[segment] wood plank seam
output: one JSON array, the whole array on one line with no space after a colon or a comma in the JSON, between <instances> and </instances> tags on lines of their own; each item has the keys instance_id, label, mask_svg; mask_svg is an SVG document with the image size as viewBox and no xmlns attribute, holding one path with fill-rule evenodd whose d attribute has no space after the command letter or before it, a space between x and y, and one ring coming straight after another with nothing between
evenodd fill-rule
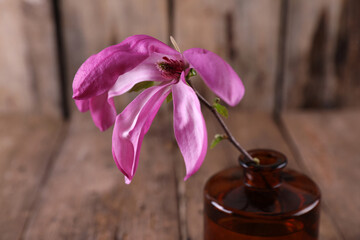
<instances>
[{"instance_id":1,"label":"wood plank seam","mask_svg":"<svg viewBox=\"0 0 360 240\"><path fill-rule=\"evenodd\" d=\"M69 126L69 122L63 122L59 128L59 132L55 138L57 139L52 147L51 145L51 150L49 154L46 167L41 179L40 183L34 191L36 192L35 196L31 204L25 221L21 231L19 235L19 240L23 240L26 233L34 215L37 211L39 206L40 206L39 201L42 191L46 185L51 175L53 167L56 161L57 157L61 151L63 145L68 134Z\"/></svg>"},{"instance_id":2,"label":"wood plank seam","mask_svg":"<svg viewBox=\"0 0 360 240\"><path fill-rule=\"evenodd\" d=\"M307 168L305 164L301 153L295 142L288 129L281 115L279 115L279 116L275 118L275 123L293 155L296 162L305 174L309 175L310 177L312 176L311 171ZM345 236L344 235L339 226L335 220L335 218L323 198L322 201L322 205L323 211L327 213L328 217L329 216L332 223L335 227L335 231L341 236L342 240L346 240Z\"/></svg>"},{"instance_id":3,"label":"wood plank seam","mask_svg":"<svg viewBox=\"0 0 360 240\"><path fill-rule=\"evenodd\" d=\"M174 0L167 0L167 4L168 24L168 34L169 36L173 36L175 31L174 26L175 26L174 24L175 20L174 16L175 8ZM170 44L170 39L168 39L168 43Z\"/></svg>"},{"instance_id":4,"label":"wood plank seam","mask_svg":"<svg viewBox=\"0 0 360 240\"><path fill-rule=\"evenodd\" d=\"M59 91L61 108L62 112L62 117L65 119L69 119L70 115L68 98L67 89L67 84L66 77L67 75L65 50L63 40L63 29L61 15L61 10L60 5L58 0L51 0L52 10L52 15L54 24L55 34L54 32L56 44L57 62L59 74Z\"/></svg>"},{"instance_id":5,"label":"wood plank seam","mask_svg":"<svg viewBox=\"0 0 360 240\"><path fill-rule=\"evenodd\" d=\"M177 170L177 163L173 162L173 168L175 179L176 192L177 196L176 195L177 202L178 220L179 236L179 240L187 240L188 238L187 226L186 221L187 218L186 213L186 193L185 195L186 188L185 183L182 179ZM172 147L173 149L177 147L176 143L172 143ZM175 161L177 160L179 159L175 159Z\"/></svg>"},{"instance_id":6,"label":"wood plank seam","mask_svg":"<svg viewBox=\"0 0 360 240\"><path fill-rule=\"evenodd\" d=\"M284 82L285 64L286 50L288 19L288 0L282 0L280 8L280 24L279 29L278 50L277 65L276 72L274 94L274 105L273 112L276 114L280 114L283 108L284 94Z\"/></svg>"}]
</instances>

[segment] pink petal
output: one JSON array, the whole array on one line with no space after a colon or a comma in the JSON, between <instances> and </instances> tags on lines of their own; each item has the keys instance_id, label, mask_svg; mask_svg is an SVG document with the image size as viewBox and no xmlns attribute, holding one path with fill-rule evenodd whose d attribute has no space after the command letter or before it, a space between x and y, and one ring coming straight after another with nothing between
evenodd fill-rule
<instances>
[{"instance_id":1,"label":"pink petal","mask_svg":"<svg viewBox=\"0 0 360 240\"><path fill-rule=\"evenodd\" d=\"M199 101L195 93L184 81L184 73L181 74L181 81L172 86L173 101L174 109L174 128L175 136L186 165L186 176L183 180L187 179L199 169L205 157L207 150L207 132L205 122L201 110Z\"/></svg>"},{"instance_id":2,"label":"pink petal","mask_svg":"<svg viewBox=\"0 0 360 240\"><path fill-rule=\"evenodd\" d=\"M93 120L96 126L102 131L104 131L113 125L114 122L116 117L116 110L114 104L113 99L107 97L108 93L104 93L104 94L88 99L84 100L75 100L75 103L80 112L85 112L90 110Z\"/></svg>"},{"instance_id":3,"label":"pink petal","mask_svg":"<svg viewBox=\"0 0 360 240\"><path fill-rule=\"evenodd\" d=\"M117 116L112 138L112 150L114 159L119 169L125 176L125 183L130 183L135 173L138 164L141 145L145 134L146 134L149 129L152 122L162 103L170 91L170 84L152 87L145 90L140 94L126 107L122 113Z\"/></svg>"},{"instance_id":4,"label":"pink petal","mask_svg":"<svg viewBox=\"0 0 360 240\"><path fill-rule=\"evenodd\" d=\"M114 102L112 98L108 98L108 96L107 92L103 94L95 97L94 97L89 100L89 107L91 114L92 117L95 124L101 131L105 131L106 130L114 124L116 116L116 109L114 105Z\"/></svg>"},{"instance_id":5,"label":"pink petal","mask_svg":"<svg viewBox=\"0 0 360 240\"><path fill-rule=\"evenodd\" d=\"M140 82L147 81L163 81L165 80L161 73L156 66L157 62L161 60L165 55L163 54L154 53L136 67L122 75L119 76L116 82L113 87L109 91L109 97L112 97L120 95L128 91L136 84Z\"/></svg>"},{"instance_id":6,"label":"pink petal","mask_svg":"<svg viewBox=\"0 0 360 240\"><path fill-rule=\"evenodd\" d=\"M75 100L75 103L80 112L85 112L89 110L89 100Z\"/></svg>"},{"instance_id":7,"label":"pink petal","mask_svg":"<svg viewBox=\"0 0 360 240\"><path fill-rule=\"evenodd\" d=\"M175 50L157 39L147 35L134 35L125 39L122 43L127 44L129 49L132 49L137 52L146 54L153 53L153 52L160 53L168 55L176 55L180 53Z\"/></svg>"},{"instance_id":8,"label":"pink petal","mask_svg":"<svg viewBox=\"0 0 360 240\"><path fill-rule=\"evenodd\" d=\"M223 100L228 104L232 106L236 105L242 98L244 94L245 90L242 82L239 77L229 64L227 63L216 54L206 50L198 48L193 48L185 51L183 54L186 59L199 74L203 79L208 87Z\"/></svg>"},{"instance_id":9,"label":"pink petal","mask_svg":"<svg viewBox=\"0 0 360 240\"><path fill-rule=\"evenodd\" d=\"M92 56L83 63L76 74L73 83L73 98L80 100L100 95L109 90L115 83L118 77L134 68L154 52L171 55L179 53L157 39L144 35L136 35L128 38L116 45L111 46Z\"/></svg>"}]
</instances>

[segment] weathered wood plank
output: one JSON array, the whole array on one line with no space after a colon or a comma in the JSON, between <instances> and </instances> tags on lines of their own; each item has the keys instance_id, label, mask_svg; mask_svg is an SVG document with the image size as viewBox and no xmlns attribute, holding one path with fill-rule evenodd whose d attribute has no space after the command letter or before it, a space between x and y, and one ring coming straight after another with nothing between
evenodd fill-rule
<instances>
[{"instance_id":1,"label":"weathered wood plank","mask_svg":"<svg viewBox=\"0 0 360 240\"><path fill-rule=\"evenodd\" d=\"M54 18L52 10L52 2L47 0L38 0L34 1L28 0L21 0L24 25L23 25L25 33L25 43L27 43L27 60L30 70L29 78L33 81L33 89L36 99L34 109L40 113L58 117L62 115L61 97L60 90L60 82L57 55L57 49L55 37L55 29Z\"/></svg>"},{"instance_id":2,"label":"weathered wood plank","mask_svg":"<svg viewBox=\"0 0 360 240\"><path fill-rule=\"evenodd\" d=\"M111 45L119 43L127 37L136 34L147 34L155 37L165 42L169 41L168 24L168 14L167 10L168 6L166 0L147 0L135 1L127 0L123 1L109 0L100 1L96 0L80 0L76 1L68 0L63 0L61 5L65 43L66 58L68 95L72 96L72 84L73 78L77 70L84 61L90 56ZM117 104L123 106L129 99L128 95L121 99L117 99ZM74 107L73 101L69 101L71 106Z\"/></svg>"},{"instance_id":3,"label":"weathered wood plank","mask_svg":"<svg viewBox=\"0 0 360 240\"><path fill-rule=\"evenodd\" d=\"M212 175L221 170L233 166L237 164L238 153L229 143L225 142L220 144L213 150L209 150L205 160L199 171L186 182L182 193L185 209L183 214L185 214L186 223L184 232L187 232L187 236L182 239L199 240L203 238L202 224L203 220L203 188L207 179ZM269 114L259 113L254 113L236 112L234 111L230 113L228 124L234 135L243 146L248 149L259 148L271 148L283 152L288 158L288 167L301 171L288 146L274 122ZM320 232L320 239L329 240L334 240L341 239L327 213L323 208ZM209 138L213 137L213 133L222 133L217 123L213 120L212 116L207 116L207 127L209 131ZM182 183L180 178L179 185L181 186Z\"/></svg>"},{"instance_id":4,"label":"weathered wood plank","mask_svg":"<svg viewBox=\"0 0 360 240\"><path fill-rule=\"evenodd\" d=\"M140 0L136 1L128 0L124 0L122 1L114 1L114 5L112 13L114 15L115 19L113 23L114 25L114 29L117 35L116 37L117 43L129 36L137 34L145 34L150 35L166 43L169 42L169 27L168 4L168 0Z\"/></svg>"},{"instance_id":5,"label":"weathered wood plank","mask_svg":"<svg viewBox=\"0 0 360 240\"><path fill-rule=\"evenodd\" d=\"M229 46L230 50L233 48L235 52L235 60L234 65L244 82L246 90L244 99L240 105L252 110L265 110L271 112L274 108L276 90L276 73L278 62L278 55L281 49L278 48L281 21L280 17L281 7L281 0L271 1L262 0L256 1L247 0L245 1L236 1L234 16L234 46Z\"/></svg>"},{"instance_id":6,"label":"weathered wood plank","mask_svg":"<svg viewBox=\"0 0 360 240\"><path fill-rule=\"evenodd\" d=\"M358 171L360 168L359 153L360 129L359 125L360 117L360 112L329 112L317 113L289 113L283 116L289 132L298 149L302 160L308 171L319 185L322 191L324 203L330 211L332 217L341 230L344 239L351 240L359 239L360 235L360 229L358 228L360 220L360 193L358 183L360 179Z\"/></svg>"},{"instance_id":7,"label":"weathered wood plank","mask_svg":"<svg viewBox=\"0 0 360 240\"><path fill-rule=\"evenodd\" d=\"M29 217L33 211L33 206L39 191L42 185L52 160L52 154L56 149L62 128L62 124L58 121L53 119L41 117L32 117L20 115L14 116L4 116L2 115L0 119L0 185L0 239L6 240L19 239L22 233L23 229L26 225Z\"/></svg>"},{"instance_id":8,"label":"weathered wood plank","mask_svg":"<svg viewBox=\"0 0 360 240\"><path fill-rule=\"evenodd\" d=\"M91 120L89 114L75 114L69 130L69 134L56 162L52 175L40 199L38 211L32 220L25 235L25 239L129 239L178 239L176 184L171 152L166 147L167 143L168 129L163 125L170 126L171 122L163 123L160 115L155 121L153 127L145 137L142 148L138 170L131 185L125 185L123 176L119 171L113 161L111 151L111 130L103 133L97 130Z\"/></svg>"},{"instance_id":9,"label":"weathered wood plank","mask_svg":"<svg viewBox=\"0 0 360 240\"><path fill-rule=\"evenodd\" d=\"M274 1L253 1L249 0L235 1L175 0L175 36L182 50L195 47L205 48L216 53L225 59L232 65L244 82L246 90L245 99L239 104L244 108L271 111L274 109L275 81L278 52L278 43L281 1L278 0ZM205 87L201 87L203 92L209 97L213 95Z\"/></svg>"},{"instance_id":10,"label":"weathered wood plank","mask_svg":"<svg viewBox=\"0 0 360 240\"><path fill-rule=\"evenodd\" d=\"M0 1L0 33L1 37L0 42L0 112L44 113L58 118L61 114L61 110L59 84L54 28L50 2L45 0L32 1L10 0Z\"/></svg>"},{"instance_id":11,"label":"weathered wood plank","mask_svg":"<svg viewBox=\"0 0 360 240\"><path fill-rule=\"evenodd\" d=\"M357 105L354 96L358 96L359 88L357 78L350 77L354 80L346 79L343 72L341 76L336 76L336 70L340 68L346 67L346 55L349 53L346 47L338 45L344 39L339 39L339 34L344 31L349 31L358 32L359 27L352 26L351 30L340 25L340 20L342 4L351 1L333 0L306 1L300 0L289 1L288 15L286 55L284 79L284 106L287 108L331 108L335 107ZM353 103L346 102L345 99L352 99ZM354 73L356 70L347 69L347 71ZM348 82L348 86L343 86L343 82ZM339 92L345 89L350 90L346 92ZM359 12L359 7L357 10L357 17ZM353 46L353 51L357 48ZM345 36L348 42L348 36Z\"/></svg>"},{"instance_id":12,"label":"weathered wood plank","mask_svg":"<svg viewBox=\"0 0 360 240\"><path fill-rule=\"evenodd\" d=\"M8 1L0 1L0 14L1 18L0 25L0 36L1 34L0 47L1 52L0 59L0 71L1 75L0 82L0 94L1 112L15 111L17 110L24 111L33 108L34 102L33 92L31 90L31 82L29 78L29 73L26 58L26 47L23 42L25 38L21 18L21 10L19 1L8 0Z\"/></svg>"},{"instance_id":13,"label":"weathered wood plank","mask_svg":"<svg viewBox=\"0 0 360 240\"><path fill-rule=\"evenodd\" d=\"M336 95L338 99L337 105L347 107L360 107L360 82L359 78L360 74L360 21L360 2L356 0L346 0L343 1L336 42L336 48L334 54L334 64L337 82Z\"/></svg>"},{"instance_id":14,"label":"weathered wood plank","mask_svg":"<svg viewBox=\"0 0 360 240\"><path fill-rule=\"evenodd\" d=\"M69 0L60 1L61 21L64 40L65 62L67 75L66 80L67 90L69 98L72 96L72 81L77 70L84 61L93 54L98 52L109 45L113 37L111 20L112 20L110 4L110 0L99 1L97 0L79 0L75 1ZM72 108L76 107L73 101L69 100L69 104Z\"/></svg>"}]
</instances>

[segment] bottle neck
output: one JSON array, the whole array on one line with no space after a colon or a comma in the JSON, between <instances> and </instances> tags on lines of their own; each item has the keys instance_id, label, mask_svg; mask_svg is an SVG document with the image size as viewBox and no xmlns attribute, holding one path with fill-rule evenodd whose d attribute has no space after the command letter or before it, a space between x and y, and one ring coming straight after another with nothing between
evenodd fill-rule
<instances>
[{"instance_id":1,"label":"bottle neck","mask_svg":"<svg viewBox=\"0 0 360 240\"><path fill-rule=\"evenodd\" d=\"M253 188L267 190L275 189L281 185L281 173L282 169L286 166L287 160L285 156L281 153L273 150L263 149L253 150L248 152L253 158L257 158L260 162L258 165L254 162L246 161L245 158L240 157L239 161L242 166L244 170L244 175L245 185L250 188Z\"/></svg>"}]
</instances>

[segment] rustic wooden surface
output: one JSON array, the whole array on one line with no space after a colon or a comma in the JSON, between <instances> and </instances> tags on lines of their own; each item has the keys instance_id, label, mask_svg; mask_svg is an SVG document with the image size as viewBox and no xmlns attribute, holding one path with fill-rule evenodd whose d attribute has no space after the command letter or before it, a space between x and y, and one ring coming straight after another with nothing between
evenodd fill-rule
<instances>
[{"instance_id":1,"label":"rustic wooden surface","mask_svg":"<svg viewBox=\"0 0 360 240\"><path fill-rule=\"evenodd\" d=\"M174 9L174 34L182 50L195 47L205 48L216 53L228 61L239 74L239 76L243 79L246 90L246 96L240 104L241 107L246 109L270 111L274 108L278 44L279 39L280 7L281 0L269 1L264 0L258 1L247 0L243 1L211 1L201 0L197 1L187 0L175 0ZM213 96L206 87L202 87L206 96Z\"/></svg>"},{"instance_id":2,"label":"rustic wooden surface","mask_svg":"<svg viewBox=\"0 0 360 240\"><path fill-rule=\"evenodd\" d=\"M0 143L0 177L0 239L165 239L198 240L202 239L202 188L207 178L219 170L236 164L237 152L227 143L220 143L214 150L209 150L206 158L200 170L186 182L182 180L185 173L183 161L173 136L171 116L160 110L160 115L155 118L154 124L144 139L138 170L131 185L126 185L122 176L112 159L111 148L111 130L103 133L97 130L88 114L76 114L69 123L63 124L55 119L40 117L2 116L0 120L0 133L2 137ZM289 166L310 175L320 186L323 196L323 203L320 232L320 240L357 240L360 236L359 228L360 192L356 183L360 180L357 172L359 168L358 156L359 152L360 129L358 125L360 118L360 112L341 111L320 113L312 112L285 113L280 121L274 121L270 114L232 111L227 122L240 142L247 148L269 147L282 151L288 156ZM204 110L210 139L213 134L221 131L211 115Z\"/></svg>"},{"instance_id":3,"label":"rustic wooden surface","mask_svg":"<svg viewBox=\"0 0 360 240\"><path fill-rule=\"evenodd\" d=\"M303 164L304 170L312 176L319 185L322 191L324 205L333 218L344 239L360 239L360 233L359 225L360 221L360 189L358 184L359 180L360 159L359 155L360 151L359 147L360 137L360 112L325 112L323 113L305 113L289 114L285 116L285 124L290 136L297 148L297 156Z\"/></svg>"},{"instance_id":4,"label":"rustic wooden surface","mask_svg":"<svg viewBox=\"0 0 360 240\"><path fill-rule=\"evenodd\" d=\"M38 210L31 220L28 228L24 235L25 239L147 239L161 239L178 238L176 184L173 173L174 171L169 153L164 148L156 146L165 146L167 139L162 137L164 129L158 124L157 131L145 138L141 160L136 177L131 185L125 185L123 176L119 172L112 159L111 148L111 131L104 133L99 132L89 120L89 116L77 114L71 123L67 137L53 167L51 177L39 197Z\"/></svg>"},{"instance_id":5,"label":"rustic wooden surface","mask_svg":"<svg viewBox=\"0 0 360 240\"><path fill-rule=\"evenodd\" d=\"M50 173L52 163L57 152L61 148L62 133L64 126L60 121L49 118L39 117L15 116L2 116L0 118L0 200L0 239L20 239L28 225L30 218L35 212L35 210L41 190L47 179Z\"/></svg>"},{"instance_id":6,"label":"rustic wooden surface","mask_svg":"<svg viewBox=\"0 0 360 240\"><path fill-rule=\"evenodd\" d=\"M322 190L324 199L320 232L321 240L360 240L360 192L356 183L360 180L358 172L359 166L360 114L355 108L360 106L360 46L360 0L276 0L272 1L232 0L225 1L185 0L77 0L50 1L42 0L2 0L0 4L0 230L0 239L169 239L196 240L202 238L202 188L206 179L215 172L236 163L237 154L228 144L222 143L214 150L210 150L202 168L186 182L181 181L185 172L183 162L172 133L171 104L161 109L153 127L145 138L139 168L132 184L127 186L112 160L111 149L111 130L102 134L94 127L89 114L80 115L75 111L69 111L74 115L69 122L60 121L67 109L74 110L71 87L74 74L83 61L91 55L112 44L116 44L131 34L149 34L169 44L169 34L176 38L182 50L194 47L206 48L218 54L230 63L243 79L246 89L245 98L232 113L228 122L238 138L247 148L270 147L284 152L290 159L290 166L308 174L318 182ZM305 108L338 108L355 110L325 112L286 112L290 109L301 111ZM220 130L207 113L209 139ZM210 99L214 96L200 80L195 85ZM269 113L274 110L286 109L285 113L275 122ZM120 110L135 95L130 94L116 102ZM259 113L244 112L239 109L263 111Z\"/></svg>"},{"instance_id":7,"label":"rustic wooden surface","mask_svg":"<svg viewBox=\"0 0 360 240\"><path fill-rule=\"evenodd\" d=\"M360 60L360 36L359 31L349 29L360 29L360 3L356 0L322 0L312 1L294 0L289 2L287 26L284 73L284 105L288 108L333 108L346 106L351 107L359 106L360 102L360 83L359 78Z\"/></svg>"},{"instance_id":8,"label":"rustic wooden surface","mask_svg":"<svg viewBox=\"0 0 360 240\"><path fill-rule=\"evenodd\" d=\"M0 112L25 113L32 113L45 114L57 117L61 116L60 84L58 75L58 71L54 25L50 1L42 0L32 1L10 0L0 1Z\"/></svg>"},{"instance_id":9,"label":"rustic wooden surface","mask_svg":"<svg viewBox=\"0 0 360 240\"><path fill-rule=\"evenodd\" d=\"M260 110L269 112L283 108L288 109L315 108L339 108L360 107L360 86L358 77L360 66L360 21L359 17L360 5L358 0L275 0L271 1L233 0L222 1L192 0L102 0L54 1L38 0L2 0L0 7L0 112L26 113L33 112L59 117L74 109L71 86L74 75L81 64L91 55L110 45L118 43L133 34L149 34L169 44L169 35L174 36L183 50L194 47L199 47L211 50L227 60L243 79L246 89L246 96L238 109ZM197 85L205 96L214 97L208 88L199 80ZM129 98L123 98L119 104L125 104Z\"/></svg>"},{"instance_id":10,"label":"rustic wooden surface","mask_svg":"<svg viewBox=\"0 0 360 240\"><path fill-rule=\"evenodd\" d=\"M285 97L284 101L287 107L301 107L305 108L314 107L332 107L335 103L337 83L335 77L333 56L336 43L336 33L339 23L339 19L341 7L341 1L337 0L302 1L297 0L293 1L289 1L288 11L286 56L285 67Z\"/></svg>"}]
</instances>

